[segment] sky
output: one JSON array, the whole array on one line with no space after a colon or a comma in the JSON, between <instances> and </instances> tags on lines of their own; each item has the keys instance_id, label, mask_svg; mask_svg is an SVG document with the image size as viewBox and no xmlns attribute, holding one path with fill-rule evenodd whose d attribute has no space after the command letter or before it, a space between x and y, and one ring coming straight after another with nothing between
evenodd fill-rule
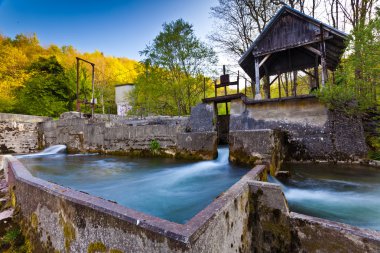
<instances>
[{"instance_id":1,"label":"sky","mask_svg":"<svg viewBox=\"0 0 380 253\"><path fill-rule=\"evenodd\" d=\"M213 25L213 20L210 16L210 8L217 5L218 0L32 0L0 0L0 33L13 39L16 34L22 33L30 35L36 33L40 42L44 47L54 43L59 46L72 45L81 52L92 52L96 50L103 52L106 56L125 57L137 60L141 59L139 52L144 49L147 44L151 43L161 30L163 22L170 22L180 18L192 24L196 35L203 41L207 42L207 35L211 33Z\"/></svg>"}]
</instances>

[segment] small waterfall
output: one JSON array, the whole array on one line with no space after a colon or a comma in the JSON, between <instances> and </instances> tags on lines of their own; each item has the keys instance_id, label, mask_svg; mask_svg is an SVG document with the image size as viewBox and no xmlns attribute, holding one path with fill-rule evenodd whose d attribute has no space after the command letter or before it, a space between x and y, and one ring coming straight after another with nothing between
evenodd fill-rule
<instances>
[{"instance_id":1,"label":"small waterfall","mask_svg":"<svg viewBox=\"0 0 380 253\"><path fill-rule=\"evenodd\" d=\"M44 156L55 155L65 153L66 149L66 145L54 145L47 148L40 152L34 154L20 155L16 157L23 158L28 158Z\"/></svg>"},{"instance_id":2,"label":"small waterfall","mask_svg":"<svg viewBox=\"0 0 380 253\"><path fill-rule=\"evenodd\" d=\"M54 145L52 146L51 146L36 154L50 155L53 154L64 153L66 149L66 145Z\"/></svg>"},{"instance_id":3,"label":"small waterfall","mask_svg":"<svg viewBox=\"0 0 380 253\"><path fill-rule=\"evenodd\" d=\"M216 163L224 165L224 164L228 164L229 160L228 162L229 156L229 148L227 147L219 147L218 150L218 156L216 160Z\"/></svg>"}]
</instances>

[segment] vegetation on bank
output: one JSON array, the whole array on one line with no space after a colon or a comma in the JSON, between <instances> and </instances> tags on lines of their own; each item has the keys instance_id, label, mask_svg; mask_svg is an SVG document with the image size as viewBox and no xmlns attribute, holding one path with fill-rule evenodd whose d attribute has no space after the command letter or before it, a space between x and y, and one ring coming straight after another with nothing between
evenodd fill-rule
<instances>
[{"instance_id":1,"label":"vegetation on bank","mask_svg":"<svg viewBox=\"0 0 380 253\"><path fill-rule=\"evenodd\" d=\"M91 53L81 53L71 46L60 47L53 45L46 47L41 46L36 35L28 36L20 33L14 39L1 35L0 36L0 112L17 113L57 117L63 112L73 110L75 106L76 92L76 57L80 57L95 63L95 96L98 100L97 112L103 112L110 108L114 108L114 84L133 83L139 72L140 65L137 61L126 58L107 57L98 51ZM91 100L91 68L86 64L80 64L80 89L81 99Z\"/></svg>"},{"instance_id":2,"label":"vegetation on bank","mask_svg":"<svg viewBox=\"0 0 380 253\"><path fill-rule=\"evenodd\" d=\"M333 75L334 78L330 78L329 82L325 88L317 92L318 97L331 109L337 110L354 117L362 117L365 130L367 142L370 148L369 157L372 159L380 159L380 118L379 103L380 99L379 94L380 90L379 86L380 80L380 9L377 7L375 17L367 22L365 18L359 21L350 34L346 54L338 68Z\"/></svg>"}]
</instances>

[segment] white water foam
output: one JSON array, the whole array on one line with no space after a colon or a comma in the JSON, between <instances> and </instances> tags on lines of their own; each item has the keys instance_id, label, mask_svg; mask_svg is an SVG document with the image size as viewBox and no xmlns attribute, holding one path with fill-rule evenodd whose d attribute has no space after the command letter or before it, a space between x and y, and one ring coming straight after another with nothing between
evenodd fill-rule
<instances>
[{"instance_id":1,"label":"white water foam","mask_svg":"<svg viewBox=\"0 0 380 253\"><path fill-rule=\"evenodd\" d=\"M44 156L55 155L65 153L66 149L66 145L54 145L47 148L40 152L34 154L22 155L17 156L15 157L26 158L30 158Z\"/></svg>"}]
</instances>

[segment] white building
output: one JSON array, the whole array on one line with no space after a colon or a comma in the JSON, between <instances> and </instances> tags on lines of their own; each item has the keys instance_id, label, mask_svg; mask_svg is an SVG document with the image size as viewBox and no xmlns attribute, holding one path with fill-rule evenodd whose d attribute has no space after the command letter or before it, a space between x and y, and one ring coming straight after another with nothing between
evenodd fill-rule
<instances>
[{"instance_id":1,"label":"white building","mask_svg":"<svg viewBox=\"0 0 380 253\"><path fill-rule=\"evenodd\" d=\"M128 96L131 91L133 90L134 86L134 84L129 84L124 84L116 85L115 88L115 101L117 105L117 114L120 116L126 116L128 111L132 109L132 107L130 104L130 100Z\"/></svg>"}]
</instances>

